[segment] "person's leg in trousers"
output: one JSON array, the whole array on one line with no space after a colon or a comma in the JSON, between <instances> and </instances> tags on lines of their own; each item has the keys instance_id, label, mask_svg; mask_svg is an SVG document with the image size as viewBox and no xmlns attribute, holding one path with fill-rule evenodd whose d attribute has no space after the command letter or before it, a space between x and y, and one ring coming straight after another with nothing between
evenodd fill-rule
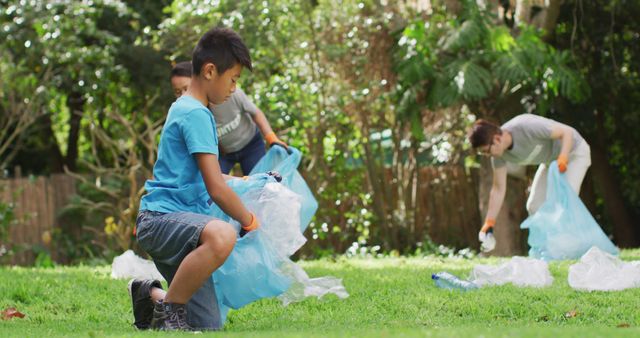
<instances>
[{"instance_id":1,"label":"person's leg in trousers","mask_svg":"<svg viewBox=\"0 0 640 338\"><path fill-rule=\"evenodd\" d=\"M575 192L579 195L581 186L587 171L591 164L591 158L590 147L583 141L569 156L569 161L565 175L569 184Z\"/></svg>"},{"instance_id":2,"label":"person's leg in trousers","mask_svg":"<svg viewBox=\"0 0 640 338\"><path fill-rule=\"evenodd\" d=\"M221 170L222 173L228 175L235 164L236 162L234 158L235 157L230 154L220 154L219 158L218 158Z\"/></svg>"},{"instance_id":3,"label":"person's leg in trousers","mask_svg":"<svg viewBox=\"0 0 640 338\"><path fill-rule=\"evenodd\" d=\"M240 163L242 171L244 175L248 175L258 162L266 153L265 148L265 144L260 133L258 131L253 139L239 152L241 152Z\"/></svg>"},{"instance_id":4,"label":"person's leg in trousers","mask_svg":"<svg viewBox=\"0 0 640 338\"><path fill-rule=\"evenodd\" d=\"M544 202L546 198L547 178L547 172L548 172L546 164L540 164L535 174L531 187L531 191L526 204L526 208L529 215L533 215L540 207Z\"/></svg>"}]
</instances>

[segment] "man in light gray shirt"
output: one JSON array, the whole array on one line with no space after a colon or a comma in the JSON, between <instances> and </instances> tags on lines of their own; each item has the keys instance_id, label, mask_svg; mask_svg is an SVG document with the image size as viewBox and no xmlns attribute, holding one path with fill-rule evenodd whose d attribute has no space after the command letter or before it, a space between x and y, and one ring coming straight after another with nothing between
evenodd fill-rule
<instances>
[{"instance_id":1,"label":"man in light gray shirt","mask_svg":"<svg viewBox=\"0 0 640 338\"><path fill-rule=\"evenodd\" d=\"M208 106L214 116L218 136L220 155L218 160L223 174L228 174L236 163L240 164L243 174L247 175L265 154L265 144L262 138L261 132L269 146L278 145L288 149L287 144L278 138L272 129L265 115L248 97L241 89L237 88L233 94L222 104ZM191 79L191 62L182 62L175 65L171 74L171 81L176 97L180 97L188 87Z\"/></svg>"},{"instance_id":2,"label":"man in light gray shirt","mask_svg":"<svg viewBox=\"0 0 640 338\"><path fill-rule=\"evenodd\" d=\"M538 165L538 169L534 177L530 195L527 201L527 210L530 215L536 212L543 203L546 197L547 177L547 169L552 161L557 160L558 170L564 174L569 184L578 195L587 170L591 164L590 147L578 132L573 128L553 120L532 114L524 114L515 117L500 127L490 122L483 120L476 121L469 137L472 147L482 154L492 157L493 173L493 182L490 194L487 215L479 234L480 241L484 243L487 238L487 233L492 231L497 216L504 200L506 190L507 174L506 162L510 162L518 165ZM490 250L492 245L483 245L483 249Z\"/></svg>"}]
</instances>

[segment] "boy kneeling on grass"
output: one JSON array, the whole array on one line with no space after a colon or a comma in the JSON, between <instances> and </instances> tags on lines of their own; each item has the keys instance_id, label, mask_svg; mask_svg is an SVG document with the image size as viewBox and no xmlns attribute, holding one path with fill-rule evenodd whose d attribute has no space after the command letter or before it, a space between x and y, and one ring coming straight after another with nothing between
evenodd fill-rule
<instances>
[{"instance_id":1,"label":"boy kneeling on grass","mask_svg":"<svg viewBox=\"0 0 640 338\"><path fill-rule=\"evenodd\" d=\"M228 29L214 28L204 34L197 44L192 55L193 75L188 91L171 105L161 136L157 159L153 171L153 178L145 183L147 194L142 197L137 222L137 242L153 259L159 271L170 284L166 294L157 280L133 280L128 285L134 308L135 326L141 329L176 330L208 330L221 328L220 316L211 275L227 258L235 245L237 233L232 225L208 215L210 203L215 203L226 213L239 222L246 232L259 228L257 217L247 210L239 198L225 183L229 176L223 177L218 161L219 153L215 122L208 103L220 104L230 97L243 68L252 69L249 51L238 34Z\"/></svg>"}]
</instances>

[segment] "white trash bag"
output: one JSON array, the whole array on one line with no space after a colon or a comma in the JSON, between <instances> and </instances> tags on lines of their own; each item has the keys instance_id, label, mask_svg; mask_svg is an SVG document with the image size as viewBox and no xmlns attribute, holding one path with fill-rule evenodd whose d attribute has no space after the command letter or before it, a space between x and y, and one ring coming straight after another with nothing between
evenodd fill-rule
<instances>
[{"instance_id":1,"label":"white trash bag","mask_svg":"<svg viewBox=\"0 0 640 338\"><path fill-rule=\"evenodd\" d=\"M288 304L301 301L308 297L314 296L319 299L328 294L334 294L341 299L349 298L349 295L342 283L342 279L334 277L329 277L309 278L308 274L298 265L291 261L284 263L281 269L282 273L290 278L293 282L289 289L278 297L286 307Z\"/></svg>"},{"instance_id":2,"label":"white trash bag","mask_svg":"<svg viewBox=\"0 0 640 338\"><path fill-rule=\"evenodd\" d=\"M112 265L112 270L111 277L117 279L128 279L132 278L145 279L156 279L161 281L165 280L157 269L153 261L144 259L138 256L131 250L127 250L126 252L114 258Z\"/></svg>"},{"instance_id":3,"label":"white trash bag","mask_svg":"<svg viewBox=\"0 0 640 338\"><path fill-rule=\"evenodd\" d=\"M512 283L517 286L532 287L540 287L549 286L553 283L553 279L548 268L548 264L544 260L515 256L509 261L500 265L475 265L471 274L470 280L479 286L492 285L502 285L508 283Z\"/></svg>"},{"instance_id":4,"label":"white trash bag","mask_svg":"<svg viewBox=\"0 0 640 338\"><path fill-rule=\"evenodd\" d=\"M581 258L579 262L574 264L569 267L568 282L571 287L577 290L588 291L615 291L630 288L640 287L640 261L628 262L623 262L618 258L594 246L585 253Z\"/></svg>"}]
</instances>

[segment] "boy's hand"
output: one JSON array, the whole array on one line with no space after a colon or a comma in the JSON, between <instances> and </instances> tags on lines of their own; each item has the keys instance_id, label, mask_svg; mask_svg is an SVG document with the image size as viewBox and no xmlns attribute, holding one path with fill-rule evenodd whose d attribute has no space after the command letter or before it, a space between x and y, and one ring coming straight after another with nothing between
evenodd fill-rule
<instances>
[{"instance_id":1,"label":"boy's hand","mask_svg":"<svg viewBox=\"0 0 640 338\"><path fill-rule=\"evenodd\" d=\"M269 176L272 176L279 184L282 180L282 176L278 173L280 172L274 171L269 171L265 173Z\"/></svg>"},{"instance_id":2,"label":"boy's hand","mask_svg":"<svg viewBox=\"0 0 640 338\"><path fill-rule=\"evenodd\" d=\"M560 154L557 159L557 163L559 171L562 173L564 173L567 169L568 162L568 158L566 155L562 154Z\"/></svg>"},{"instance_id":3,"label":"boy's hand","mask_svg":"<svg viewBox=\"0 0 640 338\"><path fill-rule=\"evenodd\" d=\"M282 181L282 176L276 171L269 171L264 174L258 174L250 176L243 176L242 178L238 178L248 182L251 178L252 176L266 179L267 177L264 176L264 175L272 177L279 183Z\"/></svg>"},{"instance_id":4,"label":"boy's hand","mask_svg":"<svg viewBox=\"0 0 640 338\"><path fill-rule=\"evenodd\" d=\"M272 132L266 135L265 134L265 139L270 147L274 145L278 145L283 147L288 151L289 151L288 146L285 142L279 139L275 133L276 132Z\"/></svg>"},{"instance_id":5,"label":"boy's hand","mask_svg":"<svg viewBox=\"0 0 640 338\"><path fill-rule=\"evenodd\" d=\"M259 228L260 226L259 222L257 218L254 214L250 212L251 217L251 221L247 224L246 225L242 225L242 230L246 231L247 232L253 231Z\"/></svg>"}]
</instances>

